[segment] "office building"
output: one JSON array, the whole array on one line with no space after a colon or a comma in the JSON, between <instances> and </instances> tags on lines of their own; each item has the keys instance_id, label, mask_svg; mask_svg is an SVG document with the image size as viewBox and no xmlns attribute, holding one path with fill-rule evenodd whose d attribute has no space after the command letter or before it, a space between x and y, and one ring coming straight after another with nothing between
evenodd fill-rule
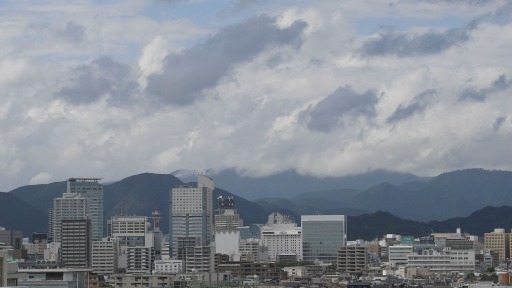
<instances>
[{"instance_id":1,"label":"office building","mask_svg":"<svg viewBox=\"0 0 512 288\"><path fill-rule=\"evenodd\" d=\"M11 253L13 258L17 259L21 259L22 257L22 251L23 247L22 246L23 238L22 231L16 230L8 230L3 227L0 227L0 243L4 243L4 245L10 246L12 249Z\"/></svg>"},{"instance_id":2,"label":"office building","mask_svg":"<svg viewBox=\"0 0 512 288\"><path fill-rule=\"evenodd\" d=\"M338 249L337 260L337 269L344 273L349 273L353 274L360 273L364 271L368 268L368 248L365 246L357 246L343 246Z\"/></svg>"},{"instance_id":3,"label":"office building","mask_svg":"<svg viewBox=\"0 0 512 288\"><path fill-rule=\"evenodd\" d=\"M176 257L177 253L178 237L197 237L201 246L208 246L214 237L213 214L213 198L214 183L212 179L203 175L198 175L198 182L197 187L183 186L172 188L170 192L170 202L169 204L170 218L169 222L170 226L170 231L169 235L171 243L170 253Z\"/></svg>"},{"instance_id":4,"label":"office building","mask_svg":"<svg viewBox=\"0 0 512 288\"><path fill-rule=\"evenodd\" d=\"M389 262L396 267L400 266L404 266L406 265L408 260L408 256L414 254L414 249L413 245L394 245L388 247L388 262Z\"/></svg>"},{"instance_id":5,"label":"office building","mask_svg":"<svg viewBox=\"0 0 512 288\"><path fill-rule=\"evenodd\" d=\"M65 219L61 221L61 261L66 268L88 268L91 266L92 254L92 240L91 223L90 219Z\"/></svg>"},{"instance_id":6,"label":"office building","mask_svg":"<svg viewBox=\"0 0 512 288\"><path fill-rule=\"evenodd\" d=\"M340 247L346 246L347 236L347 217L344 215L301 215L302 237L302 259L306 261L321 261L324 263L335 263L337 259L337 252Z\"/></svg>"},{"instance_id":7,"label":"office building","mask_svg":"<svg viewBox=\"0 0 512 288\"><path fill-rule=\"evenodd\" d=\"M186 248L185 270L187 273L198 272L213 272L214 268L214 261L215 257L214 256L215 252L213 246L192 246Z\"/></svg>"},{"instance_id":8,"label":"office building","mask_svg":"<svg viewBox=\"0 0 512 288\"><path fill-rule=\"evenodd\" d=\"M63 220L82 219L86 219L88 211L88 200L80 194L72 193L63 193L62 197L56 198L54 199L53 214L53 238L52 236L54 242L61 242L61 224Z\"/></svg>"},{"instance_id":9,"label":"office building","mask_svg":"<svg viewBox=\"0 0 512 288\"><path fill-rule=\"evenodd\" d=\"M148 233L147 222L147 216L112 216L109 222L110 230L108 237L110 237L119 239L119 245L125 247L146 246L147 237L149 237Z\"/></svg>"},{"instance_id":10,"label":"office building","mask_svg":"<svg viewBox=\"0 0 512 288\"><path fill-rule=\"evenodd\" d=\"M181 260L175 260L170 259L166 260L155 260L153 274L175 274L183 272L183 261Z\"/></svg>"},{"instance_id":11,"label":"office building","mask_svg":"<svg viewBox=\"0 0 512 288\"><path fill-rule=\"evenodd\" d=\"M235 207L235 202L233 197L225 197L219 196L217 199L218 208L216 209L215 218L215 232L226 231L231 231L235 230L239 227L243 227L243 222L240 218Z\"/></svg>"},{"instance_id":12,"label":"office building","mask_svg":"<svg viewBox=\"0 0 512 288\"><path fill-rule=\"evenodd\" d=\"M8 254L7 247L3 246L3 242L0 242L0 287L4 287L7 286L8 262L7 263L8 258Z\"/></svg>"},{"instance_id":13,"label":"office building","mask_svg":"<svg viewBox=\"0 0 512 288\"><path fill-rule=\"evenodd\" d=\"M436 251L432 249L422 251L421 255L415 254L411 254L407 255L407 263L406 267L419 268L428 268L431 273L450 275L457 273L471 273L475 272L475 254L473 250L452 250L448 248L441 252Z\"/></svg>"},{"instance_id":14,"label":"office building","mask_svg":"<svg viewBox=\"0 0 512 288\"><path fill-rule=\"evenodd\" d=\"M511 248L510 242L511 240L510 233L505 233L505 229L497 228L492 232L484 234L484 242L485 250L493 251L498 254L498 260L500 264L505 263L506 259L510 259L510 246Z\"/></svg>"},{"instance_id":15,"label":"office building","mask_svg":"<svg viewBox=\"0 0 512 288\"><path fill-rule=\"evenodd\" d=\"M92 242L92 268L94 273L101 275L110 275L118 272L118 259L120 252L119 239L115 238L108 238L108 237L101 240Z\"/></svg>"},{"instance_id":16,"label":"office building","mask_svg":"<svg viewBox=\"0 0 512 288\"><path fill-rule=\"evenodd\" d=\"M261 227L261 235L260 237L262 245L268 247L268 255L270 261L277 261L279 255L295 255L295 261L302 259L302 252L301 229L289 218L282 215L279 213L275 212L269 215L269 219L266 226Z\"/></svg>"},{"instance_id":17,"label":"office building","mask_svg":"<svg viewBox=\"0 0 512 288\"><path fill-rule=\"evenodd\" d=\"M152 270L155 255L154 254L154 247L126 247L127 261L127 270L126 268L127 273L136 274L150 274Z\"/></svg>"},{"instance_id":18,"label":"office building","mask_svg":"<svg viewBox=\"0 0 512 288\"><path fill-rule=\"evenodd\" d=\"M92 232L92 240L101 240L103 237L103 228L104 216L103 205L104 207L103 198L103 185L99 183L100 178L69 178L67 181L67 193L77 193L81 194L84 198L88 199L88 207L87 214L90 220L91 218Z\"/></svg>"}]
</instances>

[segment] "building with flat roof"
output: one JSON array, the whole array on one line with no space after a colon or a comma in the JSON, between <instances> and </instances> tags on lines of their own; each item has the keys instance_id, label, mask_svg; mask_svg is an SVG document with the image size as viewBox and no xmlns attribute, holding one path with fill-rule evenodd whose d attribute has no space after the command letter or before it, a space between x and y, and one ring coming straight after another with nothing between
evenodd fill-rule
<instances>
[{"instance_id":1,"label":"building with flat roof","mask_svg":"<svg viewBox=\"0 0 512 288\"><path fill-rule=\"evenodd\" d=\"M337 262L337 269L342 272L347 273L359 273L365 271L368 267L368 248L365 246L355 246L343 246L338 249Z\"/></svg>"},{"instance_id":2,"label":"building with flat roof","mask_svg":"<svg viewBox=\"0 0 512 288\"><path fill-rule=\"evenodd\" d=\"M100 178L69 178L67 181L67 193L77 193L81 194L84 198L88 199L88 205L87 216L91 219L92 233L92 240L101 240L103 236L104 209L103 192L103 185L99 183Z\"/></svg>"},{"instance_id":3,"label":"building with flat roof","mask_svg":"<svg viewBox=\"0 0 512 288\"><path fill-rule=\"evenodd\" d=\"M484 234L484 244L485 250L494 251L498 253L498 261L501 265L501 263L505 263L506 259L510 259L510 252L511 246L510 244L511 240L510 233L505 232L505 229L500 228L496 228L493 232L487 233Z\"/></svg>"},{"instance_id":4,"label":"building with flat roof","mask_svg":"<svg viewBox=\"0 0 512 288\"><path fill-rule=\"evenodd\" d=\"M63 220L80 219L86 219L88 214L89 204L88 199L84 197L80 194L74 193L63 193L62 197L55 198L52 213L53 211L53 238L52 236L54 242L61 242L61 228Z\"/></svg>"},{"instance_id":5,"label":"building with flat roof","mask_svg":"<svg viewBox=\"0 0 512 288\"><path fill-rule=\"evenodd\" d=\"M61 261L66 268L90 268L92 260L92 246L91 219L65 219L61 221Z\"/></svg>"},{"instance_id":6,"label":"building with flat roof","mask_svg":"<svg viewBox=\"0 0 512 288\"><path fill-rule=\"evenodd\" d=\"M261 233L260 237L262 245L268 247L268 253L269 261L277 261L280 255L295 255L295 261L302 259L302 253L301 228L297 227L296 223L291 220L291 218L285 217L278 213L275 212L269 215L269 220L266 226L261 227Z\"/></svg>"},{"instance_id":7,"label":"building with flat roof","mask_svg":"<svg viewBox=\"0 0 512 288\"><path fill-rule=\"evenodd\" d=\"M213 197L214 183L212 179L204 175L198 175L198 182L197 187L185 186L181 186L175 187L170 190L169 201L169 226L169 238L171 243L170 252L175 258L177 255L178 237L196 237L202 247L210 244L214 237Z\"/></svg>"},{"instance_id":8,"label":"building with flat roof","mask_svg":"<svg viewBox=\"0 0 512 288\"><path fill-rule=\"evenodd\" d=\"M118 259L120 252L119 239L115 238L105 238L100 241L92 241L92 268L94 273L102 275L109 275L113 274L118 273Z\"/></svg>"},{"instance_id":9,"label":"building with flat roof","mask_svg":"<svg viewBox=\"0 0 512 288\"><path fill-rule=\"evenodd\" d=\"M337 260L337 254L339 247L346 246L347 236L347 219L346 215L301 215L302 241L302 259L305 261L321 261L325 263L335 263Z\"/></svg>"}]
</instances>

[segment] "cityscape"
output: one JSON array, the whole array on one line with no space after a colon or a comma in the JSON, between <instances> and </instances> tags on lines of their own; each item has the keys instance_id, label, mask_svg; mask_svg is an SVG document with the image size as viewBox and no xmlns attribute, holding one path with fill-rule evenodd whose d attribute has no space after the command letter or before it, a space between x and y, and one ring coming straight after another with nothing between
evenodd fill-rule
<instances>
[{"instance_id":1,"label":"cityscape","mask_svg":"<svg viewBox=\"0 0 512 288\"><path fill-rule=\"evenodd\" d=\"M472 235L458 228L454 231L433 231L428 235L417 237L407 235L385 234L371 240L348 238L347 231L351 224L346 215L301 215L300 222L279 211L271 212L266 223L245 225L237 210L236 201L232 196L213 198L214 179L199 173L195 184L170 187L168 194L169 215L162 215L158 210L148 211L147 215L116 215L104 220L104 189L99 178L69 178L66 182L67 189L58 197L53 199L53 206L48 212L48 231L35 231L27 238L18 230L0 229L0 277L2 286L82 288L113 287L127 288L158 287L315 287L456 286L472 285L477 282L504 285L510 283L509 259L512 248L512 234L503 228L497 228L482 235ZM160 223L163 216L169 218L169 231L162 231Z\"/></svg>"},{"instance_id":2,"label":"cityscape","mask_svg":"<svg viewBox=\"0 0 512 288\"><path fill-rule=\"evenodd\" d=\"M0 288L185 288L194 287L487 288L512 285L512 55L512 0L36 0L0 0Z\"/></svg>"}]
</instances>

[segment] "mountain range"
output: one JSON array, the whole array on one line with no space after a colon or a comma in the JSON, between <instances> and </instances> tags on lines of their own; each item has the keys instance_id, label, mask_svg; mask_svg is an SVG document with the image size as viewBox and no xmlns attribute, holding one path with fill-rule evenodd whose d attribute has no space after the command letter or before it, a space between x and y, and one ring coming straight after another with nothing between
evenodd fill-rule
<instances>
[{"instance_id":1,"label":"mountain range","mask_svg":"<svg viewBox=\"0 0 512 288\"><path fill-rule=\"evenodd\" d=\"M350 178L343 177L328 180L309 176L302 178L294 172L286 172L281 184L271 189L267 186L278 180L278 176L270 176L266 179L255 179L242 176L236 176L234 171L229 171L223 174L233 178L233 186L221 186L222 181L227 181L225 177L219 182L216 176L212 176L218 188L214 189L214 197L223 196L231 196L235 198L235 204L245 224L266 223L267 215L274 211L279 211L294 217L300 224L300 215L311 214L342 214L349 215L349 237L368 239L387 233L421 235L433 230L440 232L451 231L460 226L465 230L479 232L492 230L496 225L509 229L507 217L512 215L512 208L502 205L512 205L512 172L477 169L469 169L444 173L434 178L424 178L409 174L380 171L369 173L368 184L375 180L377 175L394 175L391 180L364 187L364 175ZM186 184L188 179L179 173L172 173L183 178L182 180L170 174L143 173L104 185L104 202L105 220L114 215L150 215L154 209L158 209L162 216L161 226L165 233L168 228L168 200L170 188ZM47 231L47 212L53 205L53 198L61 196L66 189L65 181L47 184L22 186L7 193L0 193L0 225L10 229L22 230L27 237L32 231ZM273 197L253 197L254 201L247 200L230 188L241 189L243 181L249 179L247 191L272 191ZM353 183L349 186L339 186L339 183ZM291 179L295 179L295 183L283 183ZM500 210L502 216L492 214ZM486 206L502 207L494 209ZM488 219L484 223L478 219Z\"/></svg>"}]
</instances>

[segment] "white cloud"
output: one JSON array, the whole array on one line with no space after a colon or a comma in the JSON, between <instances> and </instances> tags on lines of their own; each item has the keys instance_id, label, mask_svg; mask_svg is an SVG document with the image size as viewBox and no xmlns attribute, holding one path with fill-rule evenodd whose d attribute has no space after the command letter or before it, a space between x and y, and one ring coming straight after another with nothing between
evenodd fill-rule
<instances>
[{"instance_id":1,"label":"white cloud","mask_svg":"<svg viewBox=\"0 0 512 288\"><path fill-rule=\"evenodd\" d=\"M511 169L509 145L512 141L511 88L488 90L497 78L512 79L512 71L508 64L512 43L511 24L505 20L493 21L496 9L506 2L490 1L484 5L461 1L421 1L413 5L407 2L359 1L268 1L222 17L178 11L175 3L140 1L112 1L102 4L86 1L67 3L55 0L32 5L19 1L8 1L0 30L0 182L4 191L29 183L40 183L82 175L113 180L144 171L168 173L177 169L235 168L249 175L265 175L291 168L308 175L331 176L359 173L371 169L384 168L429 175L453 169L476 167ZM427 48L425 41L403 41L409 48L429 53L412 53L400 58L391 47L390 53L375 53L367 57L359 50L381 26L397 25L395 32L416 39L428 31L435 31L438 38L446 31L467 25L480 16L477 27L469 30L465 41L439 49ZM159 73L163 75L184 75L191 91L200 91L201 95L181 106L146 93L146 80ZM372 91L370 117L343 117L343 97L334 102L324 101L340 87L351 87L354 102L367 91ZM320 132L310 128L301 115L319 103L330 113L329 129ZM258 35L267 45L248 51L243 45L236 35ZM483 101L458 101L460 94L470 87L480 92L493 92ZM176 93L180 80L162 77L163 94ZM209 51L227 44L236 53L226 54L224 49ZM181 66L168 66L167 57L180 60ZM397 110L400 114L405 121L388 121ZM426 99L417 96L430 89L437 91ZM206 72L212 81L200 81ZM454 10L459 15L450 23ZM188 7L212 4L200 2Z\"/></svg>"}]
</instances>

